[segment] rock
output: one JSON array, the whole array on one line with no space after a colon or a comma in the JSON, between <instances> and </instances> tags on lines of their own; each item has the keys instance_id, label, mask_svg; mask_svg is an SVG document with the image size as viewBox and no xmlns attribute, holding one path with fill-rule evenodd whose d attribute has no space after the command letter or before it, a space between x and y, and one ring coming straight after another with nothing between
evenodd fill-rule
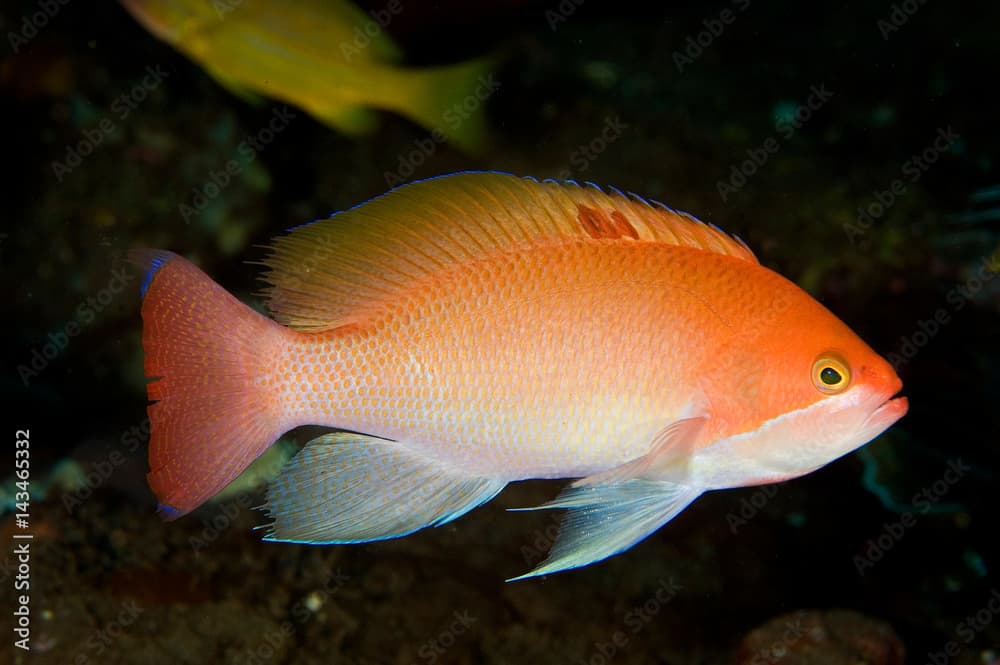
<instances>
[{"instance_id":1,"label":"rock","mask_svg":"<svg viewBox=\"0 0 1000 665\"><path fill-rule=\"evenodd\" d=\"M905 652L903 644L889 624L849 610L811 611L796 612L776 617L750 632L738 647L734 663L741 665L903 665Z\"/></svg>"}]
</instances>

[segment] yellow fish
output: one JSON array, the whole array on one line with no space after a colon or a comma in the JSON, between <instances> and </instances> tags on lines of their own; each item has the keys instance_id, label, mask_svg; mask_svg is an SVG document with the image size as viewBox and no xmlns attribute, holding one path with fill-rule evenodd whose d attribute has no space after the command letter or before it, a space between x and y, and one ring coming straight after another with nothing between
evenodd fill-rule
<instances>
[{"instance_id":1,"label":"yellow fish","mask_svg":"<svg viewBox=\"0 0 1000 665\"><path fill-rule=\"evenodd\" d=\"M307 0L292 2L269 0L122 0L122 4L153 34L193 59L228 90L252 102L262 95L300 107L318 120L350 135L366 134L376 127L373 108L394 111L435 132L435 140L446 140L467 151L482 150L487 136L483 112L486 100L499 86L489 69L489 60L478 60L455 65L420 69L398 67L402 54L383 28L403 7L396 0L372 18L346 0Z\"/></svg>"},{"instance_id":2,"label":"yellow fish","mask_svg":"<svg viewBox=\"0 0 1000 665\"><path fill-rule=\"evenodd\" d=\"M624 550L659 528L705 491L774 482L809 473L873 439L908 410L894 369L823 306L787 279L762 266L742 242L685 214L620 192L493 173L463 173L411 184L277 239L265 264L272 321L238 301L189 262L170 252L140 250L132 258L147 267L142 308L150 406L150 484L168 517L187 513L224 487L287 430L311 423L351 431L316 438L292 459L267 492L272 540L318 543L351 543L396 537L452 520L490 499L511 481L533 478L580 478L545 508L568 508L568 517L548 559L529 576L582 566Z\"/></svg>"}]
</instances>

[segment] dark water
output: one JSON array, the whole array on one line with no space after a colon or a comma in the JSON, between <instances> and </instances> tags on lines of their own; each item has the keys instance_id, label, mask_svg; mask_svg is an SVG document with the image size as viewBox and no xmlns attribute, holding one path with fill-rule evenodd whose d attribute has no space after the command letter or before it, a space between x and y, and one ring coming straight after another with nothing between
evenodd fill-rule
<instances>
[{"instance_id":1,"label":"dark water","mask_svg":"<svg viewBox=\"0 0 1000 665\"><path fill-rule=\"evenodd\" d=\"M145 31L117 4L7 2L0 11L0 67L6 171L0 257L3 268L5 469L13 469L19 430L29 430L31 494L27 529L14 521L14 477L4 470L3 663L899 663L961 663L995 663L1000 651L997 521L1000 289L987 260L1000 248L1000 140L996 130L1000 11L992 4L853 2L812 8L808 3L668 3L656 11L635 3L406 3L387 28L415 64L443 63L499 51L498 88L484 101L494 144L484 156L471 157L428 139L429 131L388 113L367 138L346 137L300 114L194 215L184 214L200 188L273 116L274 103L254 107L225 91L200 68ZM775 486L711 493L636 548L588 568L521 583L502 582L537 563L554 536L554 516L504 511L550 499L559 483L519 482L491 503L450 525L386 543L324 548L259 542L259 494L237 494L174 523L161 523L144 480L146 438L137 274L123 259L131 246L165 247L186 255L246 302L255 303L260 246L285 229L358 203L402 181L471 168L590 180L653 197L741 235L766 264L801 284L896 365L911 403L909 415L864 449L803 478ZM15 647L17 615L28 595L31 653ZM30 564L19 573L16 551L30 532Z\"/></svg>"}]
</instances>

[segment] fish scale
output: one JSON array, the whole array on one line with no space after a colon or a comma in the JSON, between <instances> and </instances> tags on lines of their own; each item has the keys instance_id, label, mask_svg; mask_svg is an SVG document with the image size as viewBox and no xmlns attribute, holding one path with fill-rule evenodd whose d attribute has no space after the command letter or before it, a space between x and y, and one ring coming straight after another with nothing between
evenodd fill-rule
<instances>
[{"instance_id":1,"label":"fish scale","mask_svg":"<svg viewBox=\"0 0 1000 665\"><path fill-rule=\"evenodd\" d=\"M397 537L456 519L496 495L510 481L532 478L577 478L557 498L538 507L568 510L562 529L548 559L526 577L585 565L626 549L666 523L706 490L774 482L810 472L872 439L907 412L906 398L892 398L901 385L890 365L825 308L794 284L763 266L741 242L683 213L635 197L570 183L540 182L497 173L466 173L415 183L330 218L295 229L275 242L265 262L268 304L277 321L263 317L233 298L190 263L168 252L138 252L133 257L150 271L144 283L143 317L151 400L150 484L169 518L188 512L223 487L285 431L304 424L345 430L309 441L267 490L268 539L318 544L355 543Z\"/></svg>"},{"instance_id":2,"label":"fish scale","mask_svg":"<svg viewBox=\"0 0 1000 665\"><path fill-rule=\"evenodd\" d=\"M368 326L312 336L301 334L279 354L281 382L277 392L292 427L305 424L328 425L402 441L471 471L502 463L510 479L542 477L556 469L574 468L582 474L601 466L620 463L641 454L658 427L676 417L687 397L669 385L685 375L681 362L698 363L696 354L664 355L654 366L644 360L651 349L677 347L673 332L657 324L651 311L683 302L695 310L689 299L664 289L663 258L652 257L639 266L644 249L610 241L600 245L567 243L504 257L505 273L518 278L497 285L495 260L486 260L423 285ZM660 297L647 299L643 307L619 311L622 298L660 287ZM615 291L606 288L625 264L633 266L632 282ZM570 276L579 275L581 266L595 267L569 287L557 286ZM318 402L301 399L301 385L322 396ZM517 412L510 406L526 402L532 407ZM453 368L448 373L428 372L427 368ZM605 418L609 408L623 417ZM589 294L587 298L569 298L567 294ZM580 357L590 362L569 364Z\"/></svg>"}]
</instances>

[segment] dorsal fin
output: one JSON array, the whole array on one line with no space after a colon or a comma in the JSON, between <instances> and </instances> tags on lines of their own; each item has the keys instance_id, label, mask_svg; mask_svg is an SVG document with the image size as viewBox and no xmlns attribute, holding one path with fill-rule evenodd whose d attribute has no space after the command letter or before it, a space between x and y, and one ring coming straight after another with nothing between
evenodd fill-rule
<instances>
[{"instance_id":1,"label":"dorsal fin","mask_svg":"<svg viewBox=\"0 0 1000 665\"><path fill-rule=\"evenodd\" d=\"M323 330L358 321L371 306L424 276L454 264L552 239L651 241L693 247L757 263L756 258L743 242L685 213L613 189L610 194L590 183L539 181L496 172L466 172L419 181L398 188L358 206L296 229L275 241L264 263L269 269L262 278L268 285L269 307L279 322L303 330Z\"/></svg>"}]
</instances>

